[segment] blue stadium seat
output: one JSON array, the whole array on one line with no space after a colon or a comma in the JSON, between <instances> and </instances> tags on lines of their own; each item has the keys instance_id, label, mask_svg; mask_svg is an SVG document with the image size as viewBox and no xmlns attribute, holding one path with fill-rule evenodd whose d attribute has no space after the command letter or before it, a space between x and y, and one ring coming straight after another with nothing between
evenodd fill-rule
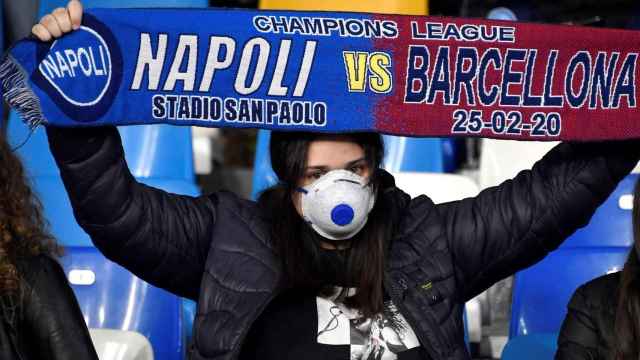
<instances>
[{"instance_id":1,"label":"blue stadium seat","mask_svg":"<svg viewBox=\"0 0 640 360\"><path fill-rule=\"evenodd\" d=\"M184 358L185 340L191 333L194 303L171 294L145 283L100 255L92 245L89 238L76 223L56 167L48 148L44 129L40 128L30 135L15 113L10 113L8 136L12 145L15 146L30 138L18 151L32 180L35 191L41 196L46 216L51 225L52 233L66 249L66 255L63 260L66 272L79 268L95 270L96 282L94 286L73 286L84 314L90 327L102 327L136 331L148 337L153 347L157 359L180 359ZM190 128L158 125L120 128L128 164L134 176L140 181L171 192L192 195L200 194L194 179ZM208 0L83 0L83 7L208 7ZM68 0L40 0L38 17L66 4Z\"/></svg>"},{"instance_id":2,"label":"blue stadium seat","mask_svg":"<svg viewBox=\"0 0 640 360\"><path fill-rule=\"evenodd\" d=\"M389 171L394 172L453 172L456 168L456 160L458 156L460 140L449 138L418 138L384 135L383 138L385 146L385 159L383 167Z\"/></svg>"},{"instance_id":3,"label":"blue stadium seat","mask_svg":"<svg viewBox=\"0 0 640 360\"><path fill-rule=\"evenodd\" d=\"M515 275L513 291L512 312L510 327L510 337L512 341L521 337L542 334L557 333L566 314L566 307L571 296L577 287L586 282L607 273L618 271L622 269L633 240L630 207L633 188L639 174L632 174L625 178L603 205L599 207L588 226L576 232L556 250L539 263ZM527 340L510 345L512 354L522 344L527 344ZM528 351L525 346L522 355Z\"/></svg>"},{"instance_id":4,"label":"blue stadium seat","mask_svg":"<svg viewBox=\"0 0 640 360\"><path fill-rule=\"evenodd\" d=\"M385 157L384 168L392 172L451 172L455 170L459 149L459 140L443 138L413 138L384 135L385 149ZM270 132L266 130L260 130L257 139L253 178L252 198L256 198L260 192L277 182L277 178L272 169L269 157L269 144Z\"/></svg>"},{"instance_id":5,"label":"blue stadium seat","mask_svg":"<svg viewBox=\"0 0 640 360\"><path fill-rule=\"evenodd\" d=\"M510 337L543 332L557 332L566 312L566 306L571 295L578 286L596 277L622 269L632 242L631 210L621 208L626 207L625 200L631 194L638 175L633 174L626 177L604 204L599 207L588 226L577 231L556 250L539 263L517 274L514 281L511 325L510 330Z\"/></svg>"},{"instance_id":6,"label":"blue stadium seat","mask_svg":"<svg viewBox=\"0 0 640 360\"><path fill-rule=\"evenodd\" d=\"M278 179L271 166L271 162L269 152L269 147L270 131L264 130L259 130L256 142L256 150L254 164L252 184L252 198L256 200L260 192L277 183Z\"/></svg>"},{"instance_id":7,"label":"blue stadium seat","mask_svg":"<svg viewBox=\"0 0 640 360\"><path fill-rule=\"evenodd\" d=\"M503 360L536 360L553 359L557 348L557 333L541 333L539 334L526 335L515 337L509 341L503 350L501 358Z\"/></svg>"},{"instance_id":8,"label":"blue stadium seat","mask_svg":"<svg viewBox=\"0 0 640 360\"><path fill-rule=\"evenodd\" d=\"M546 332L557 332L566 314L566 307L571 296L577 287L586 282L609 272L621 270L628 254L628 248L602 246L604 247L561 248L553 252L542 261L534 266L518 273L515 278L513 290L512 317L510 327L510 337Z\"/></svg>"},{"instance_id":9,"label":"blue stadium seat","mask_svg":"<svg viewBox=\"0 0 640 360\"><path fill-rule=\"evenodd\" d=\"M161 289L154 287L134 276L125 269L105 258L95 247L67 247L65 250L67 254L62 260L63 267L68 274L85 319L90 328L106 328L137 332L148 338L152 345L155 359L183 359L183 350L182 318L171 314L180 314L182 304L181 299ZM88 272L95 277L95 282L82 284L74 280L73 272L82 271L86 280Z\"/></svg>"},{"instance_id":10,"label":"blue stadium seat","mask_svg":"<svg viewBox=\"0 0 640 360\"><path fill-rule=\"evenodd\" d=\"M609 247L618 247L629 248L633 242L633 237L631 219L631 203L634 185L640 174L634 173L623 179L617 188L607 200L597 211L592 218L588 226L579 230L560 246L563 248L595 248L604 246Z\"/></svg>"}]
</instances>

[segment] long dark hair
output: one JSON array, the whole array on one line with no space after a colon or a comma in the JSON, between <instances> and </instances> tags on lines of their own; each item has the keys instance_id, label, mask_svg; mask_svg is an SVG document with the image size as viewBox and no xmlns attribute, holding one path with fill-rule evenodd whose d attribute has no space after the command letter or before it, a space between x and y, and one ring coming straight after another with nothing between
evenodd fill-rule
<instances>
[{"instance_id":1,"label":"long dark hair","mask_svg":"<svg viewBox=\"0 0 640 360\"><path fill-rule=\"evenodd\" d=\"M615 321L615 337L616 341L615 352L615 360L639 359L640 355L640 265L639 257L640 253L640 180L635 183L632 218L634 245L632 248L622 271L619 287L618 300Z\"/></svg>"},{"instance_id":2,"label":"long dark hair","mask_svg":"<svg viewBox=\"0 0 640 360\"><path fill-rule=\"evenodd\" d=\"M48 231L46 222L42 214L42 206L28 184L21 161L12 151L0 128L0 294L7 295L15 294L21 285L20 275L16 266L18 260L25 258L42 254L53 255L59 255L61 251Z\"/></svg>"},{"instance_id":3,"label":"long dark hair","mask_svg":"<svg viewBox=\"0 0 640 360\"><path fill-rule=\"evenodd\" d=\"M297 184L304 174L309 144L323 135L311 133L298 133L272 132L270 146L271 164L281 183L264 191L260 196L258 202L272 217L271 237L282 261L285 276L286 288L328 295L332 287L325 280L329 265L323 258L323 251L320 246L319 237L303 220L294 207L292 195ZM392 234L392 225L388 216L384 215L385 203L384 197L378 195L376 203L363 230L352 239L350 248L342 255L344 268L336 270L345 275L345 282L358 287L356 294L345 299L347 305L358 309L365 315L369 316L382 311L383 301L383 276L385 247ZM348 138L362 147L372 172L371 182L376 194L379 184L376 174L383 158L384 150L381 135L373 133L351 133Z\"/></svg>"}]
</instances>

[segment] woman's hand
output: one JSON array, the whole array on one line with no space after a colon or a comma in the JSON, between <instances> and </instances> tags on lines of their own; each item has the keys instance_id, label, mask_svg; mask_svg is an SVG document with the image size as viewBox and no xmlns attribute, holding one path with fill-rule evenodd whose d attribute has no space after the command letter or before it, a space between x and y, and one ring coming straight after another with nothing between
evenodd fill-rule
<instances>
[{"instance_id":1,"label":"woman's hand","mask_svg":"<svg viewBox=\"0 0 640 360\"><path fill-rule=\"evenodd\" d=\"M79 28L81 23L83 8L81 2L78 0L70 0L65 9L61 7L56 9L42 18L39 23L33 26L32 32L36 37L42 41L48 41L60 37L64 34Z\"/></svg>"}]
</instances>

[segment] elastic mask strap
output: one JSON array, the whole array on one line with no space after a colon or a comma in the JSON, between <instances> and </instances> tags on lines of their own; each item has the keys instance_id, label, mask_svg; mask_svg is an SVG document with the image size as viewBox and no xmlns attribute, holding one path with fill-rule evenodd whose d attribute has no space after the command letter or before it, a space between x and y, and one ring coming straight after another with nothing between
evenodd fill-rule
<instances>
[{"instance_id":1,"label":"elastic mask strap","mask_svg":"<svg viewBox=\"0 0 640 360\"><path fill-rule=\"evenodd\" d=\"M307 190L301 187L297 187L296 186L295 191L305 194L309 193L308 192Z\"/></svg>"}]
</instances>

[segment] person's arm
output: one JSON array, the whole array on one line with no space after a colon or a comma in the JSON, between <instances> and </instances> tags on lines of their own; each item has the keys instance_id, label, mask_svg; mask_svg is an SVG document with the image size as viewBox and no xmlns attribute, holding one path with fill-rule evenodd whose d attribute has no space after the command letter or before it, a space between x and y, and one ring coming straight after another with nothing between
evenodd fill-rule
<instances>
[{"instance_id":1,"label":"person's arm","mask_svg":"<svg viewBox=\"0 0 640 360\"><path fill-rule=\"evenodd\" d=\"M194 197L171 194L137 182L127 167L119 134L115 127L80 128L68 129L48 127L47 132L50 147L58 166L78 224L87 232L98 249L108 258L120 264L147 282L182 296L196 299L212 235L212 230L216 217L217 195Z\"/></svg>"},{"instance_id":2,"label":"person's arm","mask_svg":"<svg viewBox=\"0 0 640 360\"><path fill-rule=\"evenodd\" d=\"M568 312L563 322L558 339L558 349L556 353L555 360L589 360L598 358L598 353L597 349L600 341L598 334L599 330L593 317L597 315L588 305L586 294L584 294L584 288L580 287L574 293L568 305Z\"/></svg>"},{"instance_id":3,"label":"person's arm","mask_svg":"<svg viewBox=\"0 0 640 360\"><path fill-rule=\"evenodd\" d=\"M95 245L110 259L118 263L151 284L192 299L197 298L199 285L208 251L213 224L216 217L215 204L219 201L217 196L202 197L196 198L172 194L138 183L130 173L125 161L119 133L115 127L69 129L46 127L50 148L58 166L78 224L90 235ZM32 29L33 34L42 41L50 41L78 28L81 22L83 8L78 0L70 0L66 8L58 8L43 17Z\"/></svg>"},{"instance_id":4,"label":"person's arm","mask_svg":"<svg viewBox=\"0 0 640 360\"><path fill-rule=\"evenodd\" d=\"M631 171L640 157L640 143L636 141L588 143L562 143L555 147L529 170L520 172L514 179L507 181L496 187L486 189L476 197L437 206L446 224L446 234L453 257L458 286L463 301L470 299L498 281L539 261L576 230L586 225L597 207L605 201L621 179Z\"/></svg>"},{"instance_id":5,"label":"person's arm","mask_svg":"<svg viewBox=\"0 0 640 360\"><path fill-rule=\"evenodd\" d=\"M30 269L26 270L31 274L26 276L24 293L22 305L24 337L29 344L28 353L39 359L60 360L97 360L98 358L83 317L73 292L68 283L64 272L56 261L46 256L40 256L27 262Z\"/></svg>"}]
</instances>

